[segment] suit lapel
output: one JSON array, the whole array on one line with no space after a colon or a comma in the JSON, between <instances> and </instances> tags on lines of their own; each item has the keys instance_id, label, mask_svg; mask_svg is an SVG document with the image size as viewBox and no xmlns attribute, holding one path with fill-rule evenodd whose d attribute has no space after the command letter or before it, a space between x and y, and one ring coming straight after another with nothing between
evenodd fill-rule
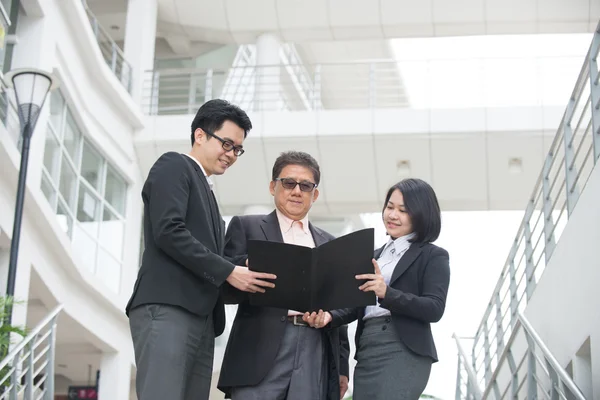
<instances>
[{"instance_id":1,"label":"suit lapel","mask_svg":"<svg viewBox=\"0 0 600 400\"><path fill-rule=\"evenodd\" d=\"M314 243L315 243L315 247L317 247L329 241L328 240L321 232L320 229L319 229L315 227L309 222L309 229L312 235Z\"/></svg>"},{"instance_id":2,"label":"suit lapel","mask_svg":"<svg viewBox=\"0 0 600 400\"><path fill-rule=\"evenodd\" d=\"M284 242L279 223L275 210L273 212L265 216L261 224L261 228L267 240L270 241L283 243Z\"/></svg>"},{"instance_id":3,"label":"suit lapel","mask_svg":"<svg viewBox=\"0 0 600 400\"><path fill-rule=\"evenodd\" d=\"M385 247L385 245L381 247L380 248L375 250L374 255L374 257L377 261L381 255Z\"/></svg>"},{"instance_id":4,"label":"suit lapel","mask_svg":"<svg viewBox=\"0 0 600 400\"><path fill-rule=\"evenodd\" d=\"M406 252L400 259L394 269L392 276L390 280L390 286L410 267L420 254L422 251L420 244L412 244Z\"/></svg>"},{"instance_id":5,"label":"suit lapel","mask_svg":"<svg viewBox=\"0 0 600 400\"><path fill-rule=\"evenodd\" d=\"M220 253L223 246L223 236L221 230L220 215L216 199L209 185L206 177L196 162L185 155L181 156L188 159L199 178L202 189L208 202L213 228L213 232L218 249Z\"/></svg>"}]
</instances>

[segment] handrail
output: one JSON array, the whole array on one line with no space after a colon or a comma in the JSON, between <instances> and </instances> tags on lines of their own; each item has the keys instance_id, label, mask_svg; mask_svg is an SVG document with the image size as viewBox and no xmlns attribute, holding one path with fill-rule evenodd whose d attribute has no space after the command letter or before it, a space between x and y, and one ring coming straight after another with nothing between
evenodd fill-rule
<instances>
[{"instance_id":1,"label":"handrail","mask_svg":"<svg viewBox=\"0 0 600 400\"><path fill-rule=\"evenodd\" d=\"M40 332L51 322L55 319L58 314L63 310L64 306L60 304L53 309L48 315L48 316L41 321L27 336L14 347L4 359L0 361L0 370L7 366L30 342L35 339Z\"/></svg>"},{"instance_id":2,"label":"handrail","mask_svg":"<svg viewBox=\"0 0 600 400\"><path fill-rule=\"evenodd\" d=\"M516 326L519 311L523 311L532 296L538 281L551 257L557 242L575 206L591 172L600 157L600 113L597 108L600 103L600 87L598 83L597 59L600 48L600 27L599 23L570 97L566 108L525 211L525 215L518 228L516 236L482 319L477 329L472 351L472 364L478 379L479 387L488 387L498 363L499 356L504 350L508 339Z\"/></svg>"},{"instance_id":3,"label":"handrail","mask_svg":"<svg viewBox=\"0 0 600 400\"><path fill-rule=\"evenodd\" d=\"M470 360L469 360L457 334L453 333L452 337L454 338L456 343L459 355L459 362L465 369L467 373L467 384L469 385L470 389L474 391L475 400L479 400L482 399L482 393L480 388L478 384L475 372L470 364ZM457 372L460 374L460 371Z\"/></svg>"},{"instance_id":4,"label":"handrail","mask_svg":"<svg viewBox=\"0 0 600 400\"><path fill-rule=\"evenodd\" d=\"M528 340L528 347L523 358L527 357L528 353L535 352L536 347L542 351L544 358L550 365L559 378L561 383L569 390L576 400L586 400L585 396L561 366L530 323L523 313L520 310L517 314L517 322L505 347L501 355L498 360L498 365L491 377L490 382L487 386L481 398L482 399L487 399L495 388L501 369L500 367L512 356L512 345L520 332L519 328L523 327L526 336L532 339L533 345ZM527 373L529 374L536 373L529 369ZM518 372L518 367L516 371L510 371L514 374ZM553 381L552 386L557 385Z\"/></svg>"},{"instance_id":5,"label":"handrail","mask_svg":"<svg viewBox=\"0 0 600 400\"><path fill-rule=\"evenodd\" d=\"M583 394L577 386L567 374L563 368L542 340L527 318L519 311L519 321L527 332L544 354L544 355L553 368L570 391L575 395L578 400L586 400Z\"/></svg>"},{"instance_id":6,"label":"handrail","mask_svg":"<svg viewBox=\"0 0 600 400\"><path fill-rule=\"evenodd\" d=\"M100 49L101 54L108 66L127 90L130 93L132 89L132 67L126 59L123 51L116 43L105 28L100 24L87 3L87 0L82 0L82 4L90 22L94 36ZM107 42L109 46L105 46Z\"/></svg>"}]
</instances>

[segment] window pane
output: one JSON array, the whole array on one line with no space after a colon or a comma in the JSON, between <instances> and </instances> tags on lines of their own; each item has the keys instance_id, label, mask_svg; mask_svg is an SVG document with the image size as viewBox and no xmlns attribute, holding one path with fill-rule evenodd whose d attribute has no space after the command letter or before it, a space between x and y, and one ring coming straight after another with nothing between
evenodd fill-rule
<instances>
[{"instance_id":1,"label":"window pane","mask_svg":"<svg viewBox=\"0 0 600 400\"><path fill-rule=\"evenodd\" d=\"M81 168L81 174L88 182L92 186L98 190L100 189L100 180L102 163L102 159L98 153L89 145L87 141L84 141Z\"/></svg>"},{"instance_id":2,"label":"window pane","mask_svg":"<svg viewBox=\"0 0 600 400\"><path fill-rule=\"evenodd\" d=\"M98 238L98 230L100 215L100 201L84 184L80 184L79 198L77 210L77 219L79 222L79 226L94 238Z\"/></svg>"},{"instance_id":3,"label":"window pane","mask_svg":"<svg viewBox=\"0 0 600 400\"><path fill-rule=\"evenodd\" d=\"M57 217L59 224L63 231L70 237L72 236L72 232L73 222L71 215L68 211L63 199L59 198L58 202Z\"/></svg>"},{"instance_id":4,"label":"window pane","mask_svg":"<svg viewBox=\"0 0 600 400\"><path fill-rule=\"evenodd\" d=\"M122 255L124 236L124 222L107 208L104 209L103 217L100 229L100 243L115 257L120 260Z\"/></svg>"},{"instance_id":5,"label":"window pane","mask_svg":"<svg viewBox=\"0 0 600 400\"><path fill-rule=\"evenodd\" d=\"M46 133L46 140L44 154L44 165L50 176L54 181L54 182L58 182L58 174L60 158L60 147L58 142L51 130L52 129L48 129Z\"/></svg>"},{"instance_id":6,"label":"window pane","mask_svg":"<svg viewBox=\"0 0 600 400\"><path fill-rule=\"evenodd\" d=\"M56 209L56 192L49 180L46 171L43 171L42 175L42 179L41 188L53 211Z\"/></svg>"},{"instance_id":7,"label":"window pane","mask_svg":"<svg viewBox=\"0 0 600 400\"><path fill-rule=\"evenodd\" d=\"M95 266L97 250L97 244L95 240L87 234L80 223L76 223L74 229L73 240L73 244L72 248L74 256L77 261L77 265L83 265L88 270L93 273L95 270Z\"/></svg>"},{"instance_id":8,"label":"window pane","mask_svg":"<svg viewBox=\"0 0 600 400\"><path fill-rule=\"evenodd\" d=\"M115 259L102 249L99 249L98 260L96 271L96 275L111 289L116 293L119 293L120 278L121 268L121 264Z\"/></svg>"},{"instance_id":9,"label":"window pane","mask_svg":"<svg viewBox=\"0 0 600 400\"><path fill-rule=\"evenodd\" d=\"M54 130L60 139L62 136L62 127L65 104L64 99L59 91L54 91L56 92L52 92L50 99L50 123L54 129Z\"/></svg>"},{"instance_id":10,"label":"window pane","mask_svg":"<svg viewBox=\"0 0 600 400\"><path fill-rule=\"evenodd\" d=\"M69 154L73 162L77 165L79 160L78 155L79 155L81 138L81 133L78 128L75 122L70 113L68 111L66 124L64 132L63 143Z\"/></svg>"},{"instance_id":11,"label":"window pane","mask_svg":"<svg viewBox=\"0 0 600 400\"><path fill-rule=\"evenodd\" d=\"M109 204L115 208L122 216L125 212L126 192L126 184L124 180L115 172L113 168L109 166L107 172L106 182L105 197Z\"/></svg>"},{"instance_id":12,"label":"window pane","mask_svg":"<svg viewBox=\"0 0 600 400\"><path fill-rule=\"evenodd\" d=\"M62 161L60 177L59 190L65 200L67 204L72 210L75 209L75 192L77 180L75 172L71 165L67 160L63 158Z\"/></svg>"}]
</instances>

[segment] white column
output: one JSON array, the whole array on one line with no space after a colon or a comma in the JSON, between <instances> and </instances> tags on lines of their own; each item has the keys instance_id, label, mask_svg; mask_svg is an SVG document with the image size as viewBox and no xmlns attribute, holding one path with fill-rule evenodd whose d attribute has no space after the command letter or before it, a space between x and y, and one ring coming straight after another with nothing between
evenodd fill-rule
<instances>
[{"instance_id":1,"label":"white column","mask_svg":"<svg viewBox=\"0 0 600 400\"><path fill-rule=\"evenodd\" d=\"M273 34L263 34L257 38L256 45L256 63L257 67L256 78L255 109L270 111L275 111L279 109L283 91L280 84L280 58L279 53L281 45L278 37Z\"/></svg>"},{"instance_id":2,"label":"white column","mask_svg":"<svg viewBox=\"0 0 600 400\"><path fill-rule=\"evenodd\" d=\"M153 69L154 65L158 0L128 0L125 34L124 52L126 61L132 66L132 97L137 104L142 104L142 91L144 87L144 81L150 79L151 75L146 72Z\"/></svg>"},{"instance_id":3,"label":"white column","mask_svg":"<svg viewBox=\"0 0 600 400\"><path fill-rule=\"evenodd\" d=\"M132 367L126 351L120 351L122 352L103 353L100 368L99 386L98 391L98 400L129 400L130 396L131 375Z\"/></svg>"}]
</instances>

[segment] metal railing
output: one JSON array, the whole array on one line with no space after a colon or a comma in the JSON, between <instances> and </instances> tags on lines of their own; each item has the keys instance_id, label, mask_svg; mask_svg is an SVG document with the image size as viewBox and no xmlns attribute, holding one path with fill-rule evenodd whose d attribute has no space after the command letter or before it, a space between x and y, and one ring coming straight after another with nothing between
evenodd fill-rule
<instances>
[{"instance_id":1,"label":"metal railing","mask_svg":"<svg viewBox=\"0 0 600 400\"><path fill-rule=\"evenodd\" d=\"M20 142L21 137L20 134L20 124L14 98L14 92L7 90L6 84L5 86L3 82L0 85L0 121L5 127L9 135L13 141L16 147L20 150L21 147Z\"/></svg>"},{"instance_id":2,"label":"metal railing","mask_svg":"<svg viewBox=\"0 0 600 400\"><path fill-rule=\"evenodd\" d=\"M506 262L474 339L471 360L478 387L489 390L507 347L519 323L518 314L524 310L554 250L556 244L600 155L600 93L598 59L600 44L600 27L599 23L561 122L527 206L525 214Z\"/></svg>"},{"instance_id":3,"label":"metal railing","mask_svg":"<svg viewBox=\"0 0 600 400\"><path fill-rule=\"evenodd\" d=\"M103 58L114 74L119 80L126 90L131 93L132 83L132 70L131 66L127 61L122 50L111 37L108 33L99 23L96 17L88 6L86 0L81 0L89 20Z\"/></svg>"},{"instance_id":4,"label":"metal railing","mask_svg":"<svg viewBox=\"0 0 600 400\"><path fill-rule=\"evenodd\" d=\"M15 400L19 399L28 400L54 400L54 381L56 326L58 315L64 307L60 304L26 336L21 342L16 345L4 359L0 361L0 400Z\"/></svg>"},{"instance_id":5,"label":"metal railing","mask_svg":"<svg viewBox=\"0 0 600 400\"><path fill-rule=\"evenodd\" d=\"M477 382L477 380L469 358L462 345L460 338L455 334L453 334L458 350L458 358L456 392L456 400L479 400L482 398L482 394Z\"/></svg>"},{"instance_id":6,"label":"metal railing","mask_svg":"<svg viewBox=\"0 0 600 400\"><path fill-rule=\"evenodd\" d=\"M281 54L282 63L275 65L244 65L223 69L165 69L146 71L143 88L143 108L149 115L161 115L193 113L205 102L213 98L220 98L229 100L247 110L262 111L341 109L365 109L377 107L409 107L408 99L398 67L398 63L388 61L309 65L298 63L293 51L288 48L283 48Z\"/></svg>"},{"instance_id":7,"label":"metal railing","mask_svg":"<svg viewBox=\"0 0 600 400\"><path fill-rule=\"evenodd\" d=\"M536 399L543 398L555 400L561 399L568 400L585 400L585 397L577 386L554 357L525 316L518 311L515 327L499 360L499 365L496 369L488 386L483 394L482 399L493 398L497 400L506 398L515 399ZM526 348L521 357L517 359L513 347L522 331L526 344ZM498 377L506 371L508 378L503 386Z\"/></svg>"}]
</instances>

